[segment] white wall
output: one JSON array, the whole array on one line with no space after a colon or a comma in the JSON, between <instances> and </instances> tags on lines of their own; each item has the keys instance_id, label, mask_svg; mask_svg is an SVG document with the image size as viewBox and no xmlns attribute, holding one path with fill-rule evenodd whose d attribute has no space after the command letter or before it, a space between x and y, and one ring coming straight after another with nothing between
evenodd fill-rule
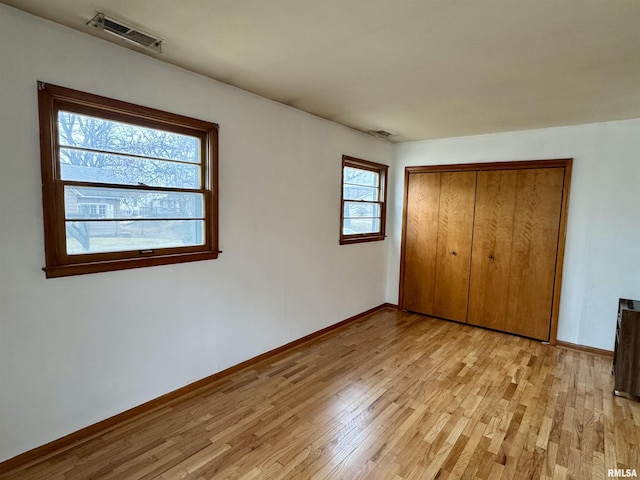
<instances>
[{"instance_id":1,"label":"white wall","mask_svg":"<svg viewBox=\"0 0 640 480\"><path fill-rule=\"evenodd\" d=\"M389 164L392 146L355 131L160 62L128 50L0 5L0 380L0 457L1 461L385 302L387 242L338 246L341 154ZM46 280L40 267L44 267L36 81L43 81L220 123L220 245L223 252L218 260Z\"/></svg>"},{"instance_id":2,"label":"white wall","mask_svg":"<svg viewBox=\"0 0 640 480\"><path fill-rule=\"evenodd\" d=\"M390 233L389 278L386 295L389 302L397 302L398 290L404 172L405 166L564 158L574 158L571 187L558 333L558 340L605 349L613 350L618 297L640 299L640 204L638 193L640 186L640 119L624 121L417 142L396 145L394 151L395 160L390 181L392 186L388 229Z\"/></svg>"}]
</instances>

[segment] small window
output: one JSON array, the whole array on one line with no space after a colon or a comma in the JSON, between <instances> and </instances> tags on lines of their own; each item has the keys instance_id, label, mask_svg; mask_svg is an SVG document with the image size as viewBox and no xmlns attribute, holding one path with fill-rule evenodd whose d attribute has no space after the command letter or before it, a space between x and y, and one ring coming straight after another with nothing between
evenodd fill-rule
<instances>
[{"instance_id":1,"label":"small window","mask_svg":"<svg viewBox=\"0 0 640 480\"><path fill-rule=\"evenodd\" d=\"M384 240L385 236L386 190L386 178L388 166L343 155L342 170L341 230L340 235L340 244L345 244L372 241Z\"/></svg>"},{"instance_id":2,"label":"small window","mask_svg":"<svg viewBox=\"0 0 640 480\"><path fill-rule=\"evenodd\" d=\"M47 278L218 258L217 211L217 124L211 123L52 85L39 83L39 100L46 267Z\"/></svg>"}]
</instances>

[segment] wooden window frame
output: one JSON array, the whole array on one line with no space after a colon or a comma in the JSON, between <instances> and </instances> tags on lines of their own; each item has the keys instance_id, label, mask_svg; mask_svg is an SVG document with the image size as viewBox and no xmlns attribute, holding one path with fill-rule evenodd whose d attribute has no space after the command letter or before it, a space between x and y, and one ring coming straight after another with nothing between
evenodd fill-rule
<instances>
[{"instance_id":1,"label":"wooden window frame","mask_svg":"<svg viewBox=\"0 0 640 480\"><path fill-rule=\"evenodd\" d=\"M386 218L387 188L388 165L386 165L345 155L342 156L342 174L341 189L340 234L339 241L340 245L377 241L385 240ZM380 228L379 232L359 234L344 234L344 209L346 201L353 201L344 199L344 175L345 167L348 167L375 172L379 174L379 181L378 185L379 193L379 198L377 202L370 202L380 204Z\"/></svg>"},{"instance_id":2,"label":"wooden window frame","mask_svg":"<svg viewBox=\"0 0 640 480\"><path fill-rule=\"evenodd\" d=\"M43 269L47 278L59 277L203 260L216 259L219 253L218 244L218 130L217 124L130 103L54 85L38 82L38 92L45 257L46 265ZM201 192L204 197L204 221L205 241L204 245L72 255L67 254L66 243L64 185L87 186L99 186L109 188L163 191L174 191L179 189L153 187L144 185L106 184L91 182L63 181L60 172L58 134L58 113L61 110L149 128L196 137L200 139Z\"/></svg>"}]
</instances>

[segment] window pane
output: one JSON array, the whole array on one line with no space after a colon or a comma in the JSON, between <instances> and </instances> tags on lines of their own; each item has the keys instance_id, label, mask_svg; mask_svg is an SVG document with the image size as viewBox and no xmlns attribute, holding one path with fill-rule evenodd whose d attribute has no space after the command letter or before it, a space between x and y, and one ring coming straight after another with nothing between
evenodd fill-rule
<instances>
[{"instance_id":1,"label":"window pane","mask_svg":"<svg viewBox=\"0 0 640 480\"><path fill-rule=\"evenodd\" d=\"M351 167L344 167L344 183L371 186L375 187L379 186L379 173L367 170L359 169Z\"/></svg>"},{"instance_id":2,"label":"window pane","mask_svg":"<svg viewBox=\"0 0 640 480\"><path fill-rule=\"evenodd\" d=\"M355 186L348 185L344 185L343 190L343 196L345 200L354 200L377 201L379 198L379 189L375 187Z\"/></svg>"},{"instance_id":3,"label":"window pane","mask_svg":"<svg viewBox=\"0 0 640 480\"><path fill-rule=\"evenodd\" d=\"M153 186L176 188L200 188L200 166L196 164L186 164L119 156L61 148L60 153L60 179L77 181L135 185L142 184Z\"/></svg>"},{"instance_id":4,"label":"window pane","mask_svg":"<svg viewBox=\"0 0 640 480\"><path fill-rule=\"evenodd\" d=\"M199 138L148 128L67 112L59 111L58 118L59 145L64 146L69 146L92 150L100 150L112 152L199 163Z\"/></svg>"},{"instance_id":5,"label":"window pane","mask_svg":"<svg viewBox=\"0 0 640 480\"><path fill-rule=\"evenodd\" d=\"M66 219L93 219L97 218L130 219L183 218L204 218L204 195L199 193L159 192L129 189L64 186ZM104 209L100 209L99 205L104 205ZM93 204L97 208L92 208Z\"/></svg>"},{"instance_id":6,"label":"window pane","mask_svg":"<svg viewBox=\"0 0 640 480\"><path fill-rule=\"evenodd\" d=\"M343 227L343 234L346 235L358 234L373 233L380 233L380 218L357 218L355 219L345 219Z\"/></svg>"},{"instance_id":7,"label":"window pane","mask_svg":"<svg viewBox=\"0 0 640 480\"><path fill-rule=\"evenodd\" d=\"M380 217L380 205L376 203L349 202L345 202L344 207L344 218L365 217Z\"/></svg>"},{"instance_id":8,"label":"window pane","mask_svg":"<svg viewBox=\"0 0 640 480\"><path fill-rule=\"evenodd\" d=\"M167 248L200 245L204 244L204 221L198 220L153 220L132 221L101 221L93 222L71 221L66 222L66 233L67 255L80 254Z\"/></svg>"}]
</instances>

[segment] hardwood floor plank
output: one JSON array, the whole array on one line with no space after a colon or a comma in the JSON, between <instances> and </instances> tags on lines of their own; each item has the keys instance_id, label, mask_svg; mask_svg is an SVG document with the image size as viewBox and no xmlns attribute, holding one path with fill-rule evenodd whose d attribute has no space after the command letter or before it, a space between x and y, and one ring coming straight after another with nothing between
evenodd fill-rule
<instances>
[{"instance_id":1,"label":"hardwood floor plank","mask_svg":"<svg viewBox=\"0 0 640 480\"><path fill-rule=\"evenodd\" d=\"M326 479L452 480L467 479L605 479L610 468L640 468L640 403L612 396L611 359L587 352L556 348L527 339L389 309L370 316L315 341L253 365L169 405L131 419L71 449L48 456L39 463L0 476L2 480L99 480Z\"/></svg>"}]
</instances>

